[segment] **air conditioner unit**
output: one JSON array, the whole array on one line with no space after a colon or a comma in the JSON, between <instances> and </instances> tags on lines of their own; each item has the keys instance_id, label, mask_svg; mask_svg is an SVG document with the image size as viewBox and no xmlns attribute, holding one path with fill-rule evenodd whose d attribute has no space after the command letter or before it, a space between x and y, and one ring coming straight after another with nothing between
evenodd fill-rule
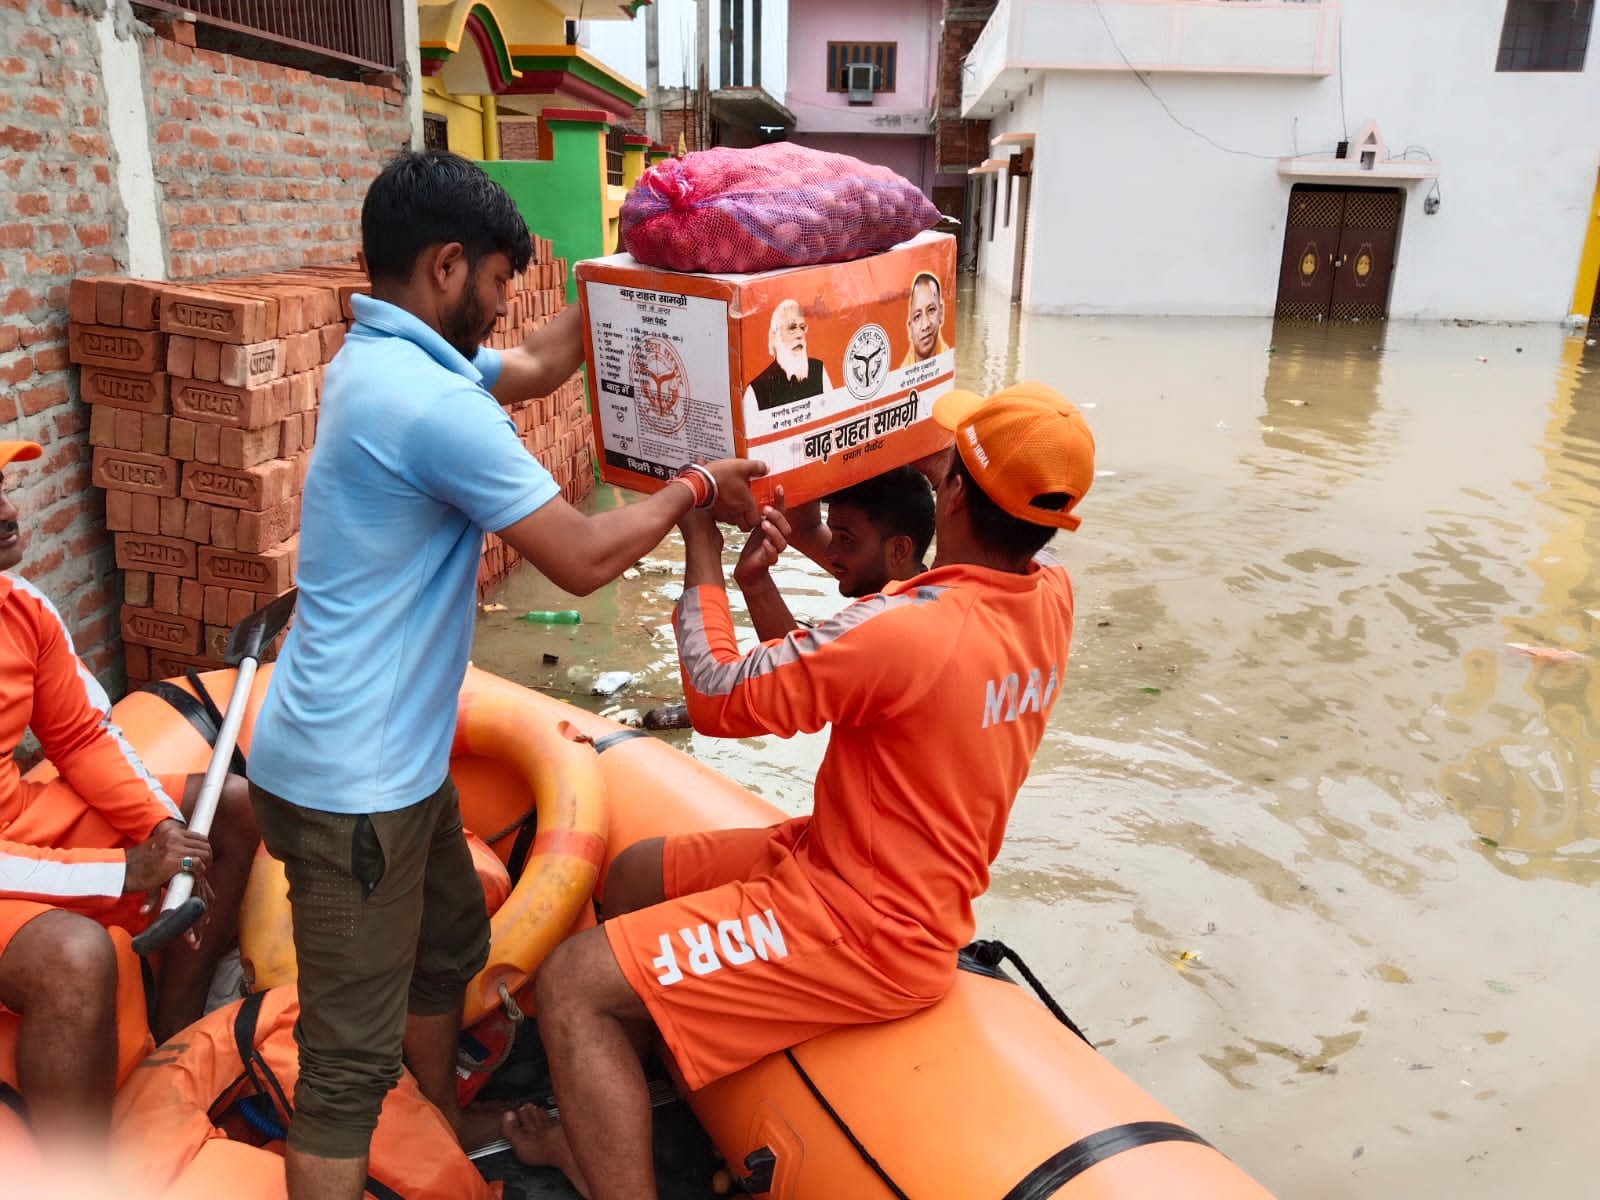
<instances>
[{"instance_id":1,"label":"air conditioner unit","mask_svg":"<svg viewBox=\"0 0 1600 1200\"><path fill-rule=\"evenodd\" d=\"M876 78L876 68L873 63L849 63L845 67L845 78L848 103L852 105L872 105Z\"/></svg>"}]
</instances>

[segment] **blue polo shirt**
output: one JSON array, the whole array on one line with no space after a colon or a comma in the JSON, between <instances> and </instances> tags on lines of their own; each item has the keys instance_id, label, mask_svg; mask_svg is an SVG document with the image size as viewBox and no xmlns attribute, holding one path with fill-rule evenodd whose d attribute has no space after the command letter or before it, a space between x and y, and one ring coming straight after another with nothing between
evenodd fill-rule
<instances>
[{"instance_id":1,"label":"blue polo shirt","mask_svg":"<svg viewBox=\"0 0 1600 1200\"><path fill-rule=\"evenodd\" d=\"M296 614L253 729L248 761L251 780L299 806L343 813L389 811L430 796L446 779L457 708L474 626L477 576L484 530L500 530L533 512L560 493L555 481L519 441L513 423L488 390L501 368L499 353L486 349L470 362L417 317L393 305L358 295L350 334L326 371L316 437L302 499Z\"/></svg>"}]
</instances>

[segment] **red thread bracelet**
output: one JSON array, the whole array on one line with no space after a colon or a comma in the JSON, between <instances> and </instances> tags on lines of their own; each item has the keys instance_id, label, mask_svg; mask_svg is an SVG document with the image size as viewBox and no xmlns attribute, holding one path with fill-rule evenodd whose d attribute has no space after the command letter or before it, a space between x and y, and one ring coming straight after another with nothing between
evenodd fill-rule
<instances>
[{"instance_id":1,"label":"red thread bracelet","mask_svg":"<svg viewBox=\"0 0 1600 1200\"><path fill-rule=\"evenodd\" d=\"M681 474L669 479L668 484L680 484L688 490L691 496L691 505L695 508L701 508L704 492L703 482L692 476Z\"/></svg>"},{"instance_id":2,"label":"red thread bracelet","mask_svg":"<svg viewBox=\"0 0 1600 1200\"><path fill-rule=\"evenodd\" d=\"M718 496L718 485L715 476L705 467L697 463L691 463L685 468L699 477L703 482L706 488L706 495L698 507L707 508L714 506Z\"/></svg>"}]
</instances>

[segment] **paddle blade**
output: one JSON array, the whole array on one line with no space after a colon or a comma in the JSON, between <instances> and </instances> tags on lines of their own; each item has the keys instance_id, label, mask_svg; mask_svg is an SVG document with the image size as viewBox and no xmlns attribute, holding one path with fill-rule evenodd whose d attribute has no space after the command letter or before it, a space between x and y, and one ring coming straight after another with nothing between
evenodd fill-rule
<instances>
[{"instance_id":1,"label":"paddle blade","mask_svg":"<svg viewBox=\"0 0 1600 1200\"><path fill-rule=\"evenodd\" d=\"M297 598L297 589L290 590L244 619L231 631L225 650L225 661L232 666L236 666L247 658L259 659L262 649L282 632L292 616Z\"/></svg>"}]
</instances>

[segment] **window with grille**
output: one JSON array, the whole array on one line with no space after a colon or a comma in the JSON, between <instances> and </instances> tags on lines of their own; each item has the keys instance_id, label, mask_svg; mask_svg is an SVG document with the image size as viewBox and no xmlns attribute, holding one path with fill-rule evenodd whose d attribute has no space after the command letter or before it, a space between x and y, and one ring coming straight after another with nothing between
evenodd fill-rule
<instances>
[{"instance_id":1,"label":"window with grille","mask_svg":"<svg viewBox=\"0 0 1600 1200\"><path fill-rule=\"evenodd\" d=\"M448 120L444 116L428 113L424 113L424 146L426 150L448 151L449 147L448 140Z\"/></svg>"},{"instance_id":2,"label":"window with grille","mask_svg":"<svg viewBox=\"0 0 1600 1200\"><path fill-rule=\"evenodd\" d=\"M612 185L621 186L624 179L624 153L627 131L619 126L613 126L608 129L606 136L607 182Z\"/></svg>"},{"instance_id":3,"label":"window with grille","mask_svg":"<svg viewBox=\"0 0 1600 1200\"><path fill-rule=\"evenodd\" d=\"M1508 0L1502 31L1496 70L1500 71L1557 72L1579 72L1583 71L1593 16L1594 0Z\"/></svg>"},{"instance_id":4,"label":"window with grille","mask_svg":"<svg viewBox=\"0 0 1600 1200\"><path fill-rule=\"evenodd\" d=\"M399 0L134 0L142 10L193 15L201 45L230 52L237 51L241 36L255 57L324 74L394 70L403 59L400 47Z\"/></svg>"},{"instance_id":5,"label":"window with grille","mask_svg":"<svg viewBox=\"0 0 1600 1200\"><path fill-rule=\"evenodd\" d=\"M829 42L827 50L828 90L832 92L849 91L849 65L856 63L867 63L874 66L873 92L893 93L895 89L897 43L873 43Z\"/></svg>"}]
</instances>

